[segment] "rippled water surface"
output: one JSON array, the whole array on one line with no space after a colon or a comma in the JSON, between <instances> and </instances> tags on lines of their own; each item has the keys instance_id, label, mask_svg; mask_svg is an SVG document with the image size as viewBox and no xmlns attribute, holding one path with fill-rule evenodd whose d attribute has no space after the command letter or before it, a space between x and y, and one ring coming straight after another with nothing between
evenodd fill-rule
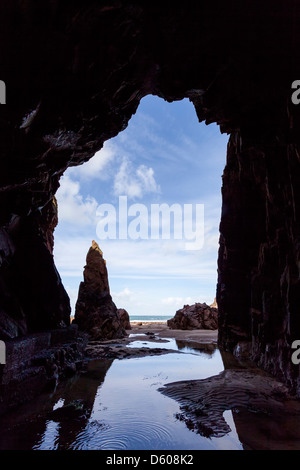
<instances>
[{"instance_id":1,"label":"rippled water surface","mask_svg":"<svg viewBox=\"0 0 300 470\"><path fill-rule=\"evenodd\" d=\"M219 449L242 450L245 446L245 442L241 443L239 437L251 443L250 448L300 448L300 426L296 415L291 415L286 421L281 415L269 416L237 410L225 411L223 416L232 430L223 436L206 438L189 429L185 423L176 417L180 410L178 402L157 391L165 384L185 380L203 379L218 374L224 370L224 355L212 344L203 344L180 341L170 338L166 338L156 342L149 341L147 335L141 335L127 347L166 348L173 351L160 355L151 355L137 358L92 360L88 363L87 370L65 382L54 393L42 396L18 409L0 422L0 449L27 449L42 450L71 449L94 450L212 450ZM226 366L231 359L225 358ZM239 428L237 434L235 422Z\"/></svg>"},{"instance_id":2,"label":"rippled water surface","mask_svg":"<svg viewBox=\"0 0 300 470\"><path fill-rule=\"evenodd\" d=\"M142 336L139 341L132 342L130 347L164 347L178 351L158 356L149 356L118 360L90 360L87 371L83 374L70 380L54 394L34 402L30 413L27 406L22 419L22 410L18 417L11 420L11 425L6 431L6 436L1 437L0 448L26 448L46 450L57 449L115 450L126 449L136 450L224 449L240 449L241 445L236 434L231 412L225 412L225 417L233 431L220 439L207 439L188 429L184 422L177 419L175 414L179 412L179 406L177 402L161 394L158 390L163 385L174 381L201 378L217 374L223 370L223 363L218 349L201 347L169 339L159 343L145 341ZM62 410L66 410L65 405L75 402L84 410L84 414L58 414Z\"/></svg>"},{"instance_id":3,"label":"rippled water surface","mask_svg":"<svg viewBox=\"0 0 300 470\"><path fill-rule=\"evenodd\" d=\"M223 442L219 440L208 440L188 430L185 424L176 419L175 415L179 410L178 404L156 390L163 385L173 381L207 377L223 370L222 361L217 350L213 355L201 355L201 367L199 367L199 354L171 354L123 360L114 360L107 371L104 383L97 388L91 413L87 421L77 433L73 440L66 445L71 449L108 449L112 450L127 449L207 449L219 447L239 447L235 433L225 438ZM60 444L60 435L63 428L59 424L48 421L46 430L40 440L33 448L38 449L50 449L57 448ZM87 381L89 374L92 381L97 371L98 361L93 361L87 374L83 380ZM146 343L146 346L158 346L153 343ZM133 348L141 345L132 343Z\"/></svg>"}]
</instances>

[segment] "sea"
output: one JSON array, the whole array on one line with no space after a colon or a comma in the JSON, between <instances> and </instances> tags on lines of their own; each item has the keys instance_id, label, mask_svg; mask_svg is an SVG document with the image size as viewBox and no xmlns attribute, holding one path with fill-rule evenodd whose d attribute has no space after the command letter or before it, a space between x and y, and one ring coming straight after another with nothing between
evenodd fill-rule
<instances>
[{"instance_id":1,"label":"sea","mask_svg":"<svg viewBox=\"0 0 300 470\"><path fill-rule=\"evenodd\" d=\"M170 315L130 315L130 321L133 322L168 322L166 321L172 318L172 316Z\"/></svg>"}]
</instances>

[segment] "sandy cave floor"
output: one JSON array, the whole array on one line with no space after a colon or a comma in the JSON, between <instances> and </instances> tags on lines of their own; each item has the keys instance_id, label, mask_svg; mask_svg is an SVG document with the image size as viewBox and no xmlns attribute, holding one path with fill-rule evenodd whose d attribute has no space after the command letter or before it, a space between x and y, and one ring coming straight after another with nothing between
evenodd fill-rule
<instances>
[{"instance_id":1,"label":"sandy cave floor","mask_svg":"<svg viewBox=\"0 0 300 470\"><path fill-rule=\"evenodd\" d=\"M286 386L251 362L242 362L225 352L223 357L224 371L205 379L170 383L162 387L159 391L163 394L177 401L180 405L181 412L178 418L186 423L189 428L206 437L219 437L228 433L228 426L223 416L224 410L232 410L243 436L244 448L254 449L258 448L273 449L300 449L300 401L291 396ZM174 339L196 348L209 350L213 351L217 346L218 330L174 330L169 328L165 322L157 323L132 323L132 329L127 331L128 336L119 340L93 341L89 343L87 350L87 356L91 358L113 358L122 359L176 353L181 351L166 348L168 338ZM139 341L140 347L127 347L133 341ZM157 347L146 347L149 342L157 343ZM248 423L255 423L252 427Z\"/></svg>"}]
</instances>

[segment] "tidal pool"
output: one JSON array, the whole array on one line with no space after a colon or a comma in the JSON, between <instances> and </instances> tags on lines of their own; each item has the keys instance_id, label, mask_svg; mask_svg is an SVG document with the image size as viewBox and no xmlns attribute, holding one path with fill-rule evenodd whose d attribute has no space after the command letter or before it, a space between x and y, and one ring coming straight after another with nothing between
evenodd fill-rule
<instances>
[{"instance_id":1,"label":"tidal pool","mask_svg":"<svg viewBox=\"0 0 300 470\"><path fill-rule=\"evenodd\" d=\"M138 358L114 360L107 370L104 381L97 389L89 418L75 436L66 442L66 434L63 438L63 448L91 450L95 449L112 450L173 449L177 450L190 449L241 448L235 430L223 439L206 439L188 429L184 423L176 419L176 414L179 410L178 404L173 400L162 395L157 389L164 384L173 381L207 377L223 370L222 360L219 351L215 350L213 354L201 353L201 361L198 354L180 354L172 353L159 356L149 356ZM61 435L63 428L60 423L54 423L50 420L39 442L34 445L33 449L52 449L61 448ZM80 379L86 381L89 377L94 380L98 366L103 367L102 361L92 361L88 371L84 378L79 378L75 388L79 386ZM140 347L139 342L133 342L131 347ZM174 348L176 342L170 341L169 347ZM229 411L227 417L232 426L231 414ZM145 347L156 343L146 342ZM60 405L63 405L63 397L60 397Z\"/></svg>"},{"instance_id":2,"label":"tidal pool","mask_svg":"<svg viewBox=\"0 0 300 470\"><path fill-rule=\"evenodd\" d=\"M190 345L169 338L160 343L145 341L141 337L141 341L133 341L129 347L161 347L179 351L161 355L126 359L90 360L86 372L69 380L54 393L21 407L18 417L13 415L6 425L6 430L1 430L0 449L28 449L45 450L68 449L97 450L130 450L237 449L242 448L236 433L231 412L226 412L226 419L231 428L232 432L220 439L207 439L188 429L184 422L177 419L176 415L179 411L179 405L173 400L162 395L157 389L163 385L174 381L208 377L217 374L223 370L223 362L219 351L215 346L206 352L205 345L200 349L194 348ZM59 410L66 410L69 403L76 403L83 408L83 413L59 414Z\"/></svg>"},{"instance_id":3,"label":"tidal pool","mask_svg":"<svg viewBox=\"0 0 300 470\"><path fill-rule=\"evenodd\" d=\"M231 431L221 437L205 437L188 428L185 422L178 419L180 408L178 402L162 394L158 389L168 383L187 380L204 379L218 374L224 370L224 363L220 352L214 344L193 343L167 338L158 343L149 341L143 337L133 342L127 347L156 347L172 349L173 352L159 355L125 359L112 359L90 360L84 373L73 377L61 385L55 392L39 398L32 403L25 405L6 417L0 425L0 449L67 450L219 450L241 450L245 448L239 437L235 425L235 411L226 410L223 415ZM258 438L261 426L267 426L269 430L273 428L273 423L264 416L263 421L249 413L241 415L244 425L253 422L256 427L250 427L254 433L258 430ZM293 447L299 445L289 436ZM269 432L265 439L271 439Z\"/></svg>"}]
</instances>

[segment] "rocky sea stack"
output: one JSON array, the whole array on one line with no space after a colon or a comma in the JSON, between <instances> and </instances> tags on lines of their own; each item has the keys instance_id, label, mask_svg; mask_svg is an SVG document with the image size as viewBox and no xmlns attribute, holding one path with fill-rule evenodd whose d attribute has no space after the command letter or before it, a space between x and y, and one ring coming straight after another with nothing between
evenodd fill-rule
<instances>
[{"instance_id":1,"label":"rocky sea stack","mask_svg":"<svg viewBox=\"0 0 300 470\"><path fill-rule=\"evenodd\" d=\"M123 325L124 323L118 310L112 299L110 292L106 263L103 257L103 253L96 242L92 240L92 245L89 250L86 259L86 265L84 268L84 280L80 285L75 311L74 323L78 325L79 329L88 333L92 339L105 339L120 338L126 336L126 332Z\"/></svg>"},{"instance_id":2,"label":"rocky sea stack","mask_svg":"<svg viewBox=\"0 0 300 470\"><path fill-rule=\"evenodd\" d=\"M196 303L193 305L186 305L181 309L178 310L173 318L167 321L168 326L172 329L181 329L185 330L192 329L207 329L214 330L218 328L218 312L217 308L211 307L204 303Z\"/></svg>"}]
</instances>

